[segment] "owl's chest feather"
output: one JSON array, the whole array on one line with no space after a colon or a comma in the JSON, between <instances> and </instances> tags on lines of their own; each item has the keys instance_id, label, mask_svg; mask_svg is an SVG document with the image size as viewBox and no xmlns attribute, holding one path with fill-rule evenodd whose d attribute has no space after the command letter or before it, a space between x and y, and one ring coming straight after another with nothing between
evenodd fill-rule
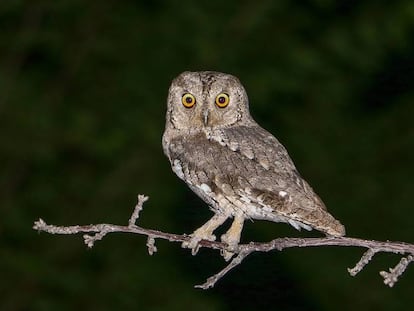
<instances>
[{"instance_id":1,"label":"owl's chest feather","mask_svg":"<svg viewBox=\"0 0 414 311\"><path fill-rule=\"evenodd\" d=\"M172 139L168 147L169 156L174 172L182 179L191 184L196 184L193 182L199 178L201 183L205 183L219 175L225 175L231 178L244 175L248 172L258 174L258 170L257 163L251 161L254 156L247 152L247 156L241 153L238 148L230 149L224 140L213 136L208 133L197 133L199 134ZM261 169L264 170L263 166Z\"/></svg>"}]
</instances>

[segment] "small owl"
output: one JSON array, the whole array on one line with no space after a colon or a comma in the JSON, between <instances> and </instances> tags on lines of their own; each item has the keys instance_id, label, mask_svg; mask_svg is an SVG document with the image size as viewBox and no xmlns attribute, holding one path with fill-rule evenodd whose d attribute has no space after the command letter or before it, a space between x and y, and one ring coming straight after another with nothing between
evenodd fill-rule
<instances>
[{"instance_id":1,"label":"small owl","mask_svg":"<svg viewBox=\"0 0 414 311\"><path fill-rule=\"evenodd\" d=\"M202 226L194 231L189 242L182 245L192 249L194 255L198 249L198 244L202 239L214 241L217 237L212 233L230 217L233 221L228 231L221 236L221 241L228 245L229 250L236 248L239 242L244 221L248 219L254 219L288 223L297 229L318 230L329 236L342 236L346 233L344 226L328 213L324 204L305 180L301 177L283 145L271 134L257 124L250 115L246 91L237 78L232 75L211 71L185 72L174 79L169 89L165 131L162 140L164 152L168 157L175 174L181 179L203 200L208 204L215 215ZM222 254L227 261L233 256L232 251L226 251Z\"/></svg>"}]
</instances>

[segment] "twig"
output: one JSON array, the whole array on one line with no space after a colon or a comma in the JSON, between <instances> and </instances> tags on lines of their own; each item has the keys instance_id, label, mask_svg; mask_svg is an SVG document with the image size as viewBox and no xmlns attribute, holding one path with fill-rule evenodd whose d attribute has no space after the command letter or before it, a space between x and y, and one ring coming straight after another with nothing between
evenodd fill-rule
<instances>
[{"instance_id":1,"label":"twig","mask_svg":"<svg viewBox=\"0 0 414 311\"><path fill-rule=\"evenodd\" d=\"M131 216L129 220L129 226L131 226L135 225L137 220L139 217L139 215L143 208L143 204L150 198L146 196L140 194L136 197L138 198L137 203Z\"/></svg>"},{"instance_id":2,"label":"twig","mask_svg":"<svg viewBox=\"0 0 414 311\"><path fill-rule=\"evenodd\" d=\"M398 280L399 276L401 276L408 266L410 262L412 262L414 257L410 254L409 256L401 258L400 262L393 268L389 268L389 272L384 271L380 271L380 275L384 278L384 284L390 286L388 287L393 287L394 285Z\"/></svg>"},{"instance_id":3,"label":"twig","mask_svg":"<svg viewBox=\"0 0 414 311\"><path fill-rule=\"evenodd\" d=\"M200 285L196 285L194 286L195 288L208 289L214 287L215 283L231 270L235 267L239 265L252 251L248 250L246 251L242 251L235 257L232 260L226 267L219 272L212 276L207 279L206 282Z\"/></svg>"},{"instance_id":4,"label":"twig","mask_svg":"<svg viewBox=\"0 0 414 311\"><path fill-rule=\"evenodd\" d=\"M205 283L195 286L198 288L207 289L213 287L216 283L220 279L236 266L240 265L247 256L254 252L267 252L273 250L281 251L286 248L301 247L330 246L353 247L361 247L367 249L354 268L348 270L351 276L354 276L362 270L370 261L376 253L381 252L400 254L409 256L402 258L400 262L394 268L390 268L389 272L381 271L380 274L384 279L384 283L391 287L398 281L398 279L414 259L414 244L399 242L367 240L357 238L345 237L323 237L321 238L278 238L266 243L251 242L248 244L240 244L236 251L233 249L229 250L227 244L215 241L201 240L198 246L223 251L231 251L237 255L226 267L216 274L207 279ZM85 244L89 247L93 247L94 243L100 240L107 234L113 232L133 233L147 236L147 245L150 256L157 251L155 244L155 239L163 239L172 242L184 242L190 240L190 236L186 235L174 234L151 229L147 229L140 227L135 224L143 207L143 204L148 200L148 196L138 195L138 201L130 218L127 226L107 224L64 226L60 226L50 225L41 219L34 223L33 229L46 232L52 234L67 234L90 233L83 235Z\"/></svg>"},{"instance_id":5,"label":"twig","mask_svg":"<svg viewBox=\"0 0 414 311\"><path fill-rule=\"evenodd\" d=\"M373 249L369 248L363 255L357 264L356 264L354 268L348 268L348 272L349 272L351 276L354 276L360 272L370 261L376 253L377 252Z\"/></svg>"},{"instance_id":6,"label":"twig","mask_svg":"<svg viewBox=\"0 0 414 311\"><path fill-rule=\"evenodd\" d=\"M157 247L155 245L155 238L152 236L148 236L147 242L146 245L147 246L149 255L153 255L156 251L157 253Z\"/></svg>"}]
</instances>

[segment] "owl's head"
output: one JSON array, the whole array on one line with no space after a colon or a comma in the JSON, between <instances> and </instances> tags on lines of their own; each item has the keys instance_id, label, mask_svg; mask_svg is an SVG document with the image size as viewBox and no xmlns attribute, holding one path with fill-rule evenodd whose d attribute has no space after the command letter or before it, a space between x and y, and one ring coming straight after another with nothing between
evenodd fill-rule
<instances>
[{"instance_id":1,"label":"owl's head","mask_svg":"<svg viewBox=\"0 0 414 311\"><path fill-rule=\"evenodd\" d=\"M198 72L184 72L174 79L169 89L168 102L168 107L166 119L166 127L181 130L195 130L205 128L220 128L232 126L237 124L242 125L246 125L252 121L249 111L248 104L248 98L245 90L238 79L230 74L208 71L202 71Z\"/></svg>"}]
</instances>

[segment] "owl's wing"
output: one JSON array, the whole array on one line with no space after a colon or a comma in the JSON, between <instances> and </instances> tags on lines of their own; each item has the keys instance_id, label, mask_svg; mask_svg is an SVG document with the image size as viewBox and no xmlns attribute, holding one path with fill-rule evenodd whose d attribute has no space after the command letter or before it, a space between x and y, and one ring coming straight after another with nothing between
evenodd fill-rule
<instances>
[{"instance_id":1,"label":"owl's wing","mask_svg":"<svg viewBox=\"0 0 414 311\"><path fill-rule=\"evenodd\" d=\"M257 173L255 175L243 174L239 177L240 183L244 178L246 183L251 185L251 188L241 183L238 191L245 201L255 203L266 209L272 208L278 216L287 217L284 221L288 222L297 229L302 228L309 229L309 226L331 235L345 235L345 228L327 211L323 202L310 186L300 175L284 146L271 134L256 124L248 127L234 127L222 130L217 134L215 139L220 143L227 146L236 153L240 154L244 159L243 163L250 169L254 168Z\"/></svg>"}]
</instances>

